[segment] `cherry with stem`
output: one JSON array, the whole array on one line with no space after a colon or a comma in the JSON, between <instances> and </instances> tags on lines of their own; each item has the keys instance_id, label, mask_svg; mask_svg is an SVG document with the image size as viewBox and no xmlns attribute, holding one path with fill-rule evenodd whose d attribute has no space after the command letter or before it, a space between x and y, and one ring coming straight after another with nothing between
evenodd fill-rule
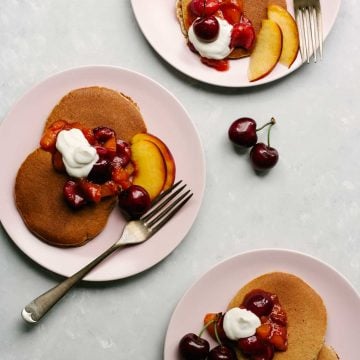
<instances>
[{"instance_id":1,"label":"cherry with stem","mask_svg":"<svg viewBox=\"0 0 360 360\"><path fill-rule=\"evenodd\" d=\"M228 132L228 136L231 142L235 145L241 148L250 148L256 144L258 139L257 132L265 128L266 127L275 123L275 119L272 117L271 121L258 128L257 127L256 121L250 118L246 117L242 117L234 121L229 128Z\"/></svg>"},{"instance_id":2,"label":"cherry with stem","mask_svg":"<svg viewBox=\"0 0 360 360\"><path fill-rule=\"evenodd\" d=\"M258 171L264 171L268 170L272 168L277 164L279 157L278 151L274 148L270 146L270 132L272 127L276 122L275 118L272 118L270 122L265 126L269 125L267 137L267 144L261 143L256 143L252 148L250 152L250 160L254 169Z\"/></svg>"}]
</instances>

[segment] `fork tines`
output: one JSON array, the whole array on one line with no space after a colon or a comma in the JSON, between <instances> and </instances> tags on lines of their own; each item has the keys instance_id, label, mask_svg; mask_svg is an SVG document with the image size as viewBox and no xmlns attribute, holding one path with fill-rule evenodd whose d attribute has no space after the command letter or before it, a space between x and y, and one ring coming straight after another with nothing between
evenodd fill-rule
<instances>
[{"instance_id":1,"label":"fork tines","mask_svg":"<svg viewBox=\"0 0 360 360\"><path fill-rule=\"evenodd\" d=\"M303 62L307 61L308 64L313 55L314 63L318 61L318 52L320 59L322 59L323 53L323 43L322 22L322 18L320 4L320 0L294 0L295 15L299 30L300 40L300 50Z\"/></svg>"},{"instance_id":2,"label":"fork tines","mask_svg":"<svg viewBox=\"0 0 360 360\"><path fill-rule=\"evenodd\" d=\"M179 187L178 186L183 182L180 180L171 187L162 193L156 198L153 201L151 209L140 218L144 225L154 233L158 230L176 214L194 194L189 189L185 189L187 185L185 184Z\"/></svg>"}]
</instances>

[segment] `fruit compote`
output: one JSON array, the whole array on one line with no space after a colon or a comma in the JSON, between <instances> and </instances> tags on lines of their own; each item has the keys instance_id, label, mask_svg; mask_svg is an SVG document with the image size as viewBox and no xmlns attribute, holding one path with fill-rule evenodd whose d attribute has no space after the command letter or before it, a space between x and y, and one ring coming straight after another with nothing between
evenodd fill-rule
<instances>
[{"instance_id":1,"label":"fruit compote","mask_svg":"<svg viewBox=\"0 0 360 360\"><path fill-rule=\"evenodd\" d=\"M255 37L255 32L251 22L242 12L242 1L238 0L192 0L188 5L187 16L184 20L187 28L189 37L188 41L188 45L191 51L199 54L202 63L219 71L225 71L229 69L228 55L236 48L243 48L247 50L251 49L254 43Z\"/></svg>"},{"instance_id":2,"label":"fruit compote","mask_svg":"<svg viewBox=\"0 0 360 360\"><path fill-rule=\"evenodd\" d=\"M251 359L261 359L268 360L272 359L274 351L286 351L288 343L287 340L287 317L285 312L280 303L277 295L262 290L256 289L246 295L242 304L241 307L251 311L260 318L261 324L256 330L256 334L248 338L238 340L237 346L243 353L251 356Z\"/></svg>"},{"instance_id":3,"label":"fruit compote","mask_svg":"<svg viewBox=\"0 0 360 360\"><path fill-rule=\"evenodd\" d=\"M224 318L227 313L209 313L205 315L203 322L209 335L221 345L240 350L243 354L251 360L269 360L273 359L275 351L287 351L287 317L285 312L280 303L277 295L259 289L255 289L246 295L243 302L238 308L249 310L260 319L261 324L255 330L253 335L235 340L229 339L226 332L226 328L224 328Z\"/></svg>"},{"instance_id":4,"label":"fruit compote","mask_svg":"<svg viewBox=\"0 0 360 360\"><path fill-rule=\"evenodd\" d=\"M41 139L40 144L42 149L52 154L52 165L57 172L64 173L68 173L69 179L65 182L63 190L64 198L71 208L77 209L82 207L87 204L98 203L104 198L118 195L125 191L128 198L126 210L134 217L139 216L149 208L150 204L149 197L145 189L138 187L134 188L132 184L132 176L134 172L134 166L131 160L131 148L128 143L120 139L118 139L114 130L104 126L97 127L92 129L86 128L78 123L70 123L63 120L59 120L54 123L46 130ZM86 177L76 177L69 175L65 165L63 156L57 148L57 142L58 134L64 130L71 130L74 129L79 129L82 133L90 146L96 150L96 160L92 166ZM131 202L132 197L135 199L133 203L136 210L132 211ZM133 196L140 192L143 196Z\"/></svg>"},{"instance_id":5,"label":"fruit compote","mask_svg":"<svg viewBox=\"0 0 360 360\"><path fill-rule=\"evenodd\" d=\"M227 20L232 25L239 22L242 12L241 1L237 0L192 0L188 6L188 12L189 16L186 24L188 28L195 20L195 19L199 17L208 17L214 15Z\"/></svg>"}]
</instances>

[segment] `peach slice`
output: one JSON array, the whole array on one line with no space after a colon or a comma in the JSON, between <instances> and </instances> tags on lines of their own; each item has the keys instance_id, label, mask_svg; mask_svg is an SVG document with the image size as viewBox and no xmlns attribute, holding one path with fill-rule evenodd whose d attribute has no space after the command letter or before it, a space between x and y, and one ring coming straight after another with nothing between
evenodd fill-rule
<instances>
[{"instance_id":1,"label":"peach slice","mask_svg":"<svg viewBox=\"0 0 360 360\"><path fill-rule=\"evenodd\" d=\"M276 5L269 5L267 15L268 13L268 18L276 22L280 28L282 33L282 42L283 40L282 50L279 61L282 64L288 67L290 67L295 60L297 56L299 48L299 35L297 25L293 17L287 10L280 6Z\"/></svg>"},{"instance_id":2,"label":"peach slice","mask_svg":"<svg viewBox=\"0 0 360 360\"><path fill-rule=\"evenodd\" d=\"M172 186L175 180L176 168L174 159L169 149L165 143L160 139L152 134L146 133L138 133L132 138L131 142L134 143L144 140L149 141L155 144L159 149L163 157L165 163L166 169L166 177L162 191L165 190Z\"/></svg>"},{"instance_id":3,"label":"peach slice","mask_svg":"<svg viewBox=\"0 0 360 360\"><path fill-rule=\"evenodd\" d=\"M135 167L134 173L133 184L143 187L149 194L151 200L155 198L162 191L166 177L166 169L163 157L158 147L153 142L145 140L141 140L131 144L132 156L132 161Z\"/></svg>"},{"instance_id":4,"label":"peach slice","mask_svg":"<svg viewBox=\"0 0 360 360\"><path fill-rule=\"evenodd\" d=\"M250 61L248 71L248 79L252 82L260 79L269 74L278 62L282 48L282 34L280 28L275 21L268 19L264 19L260 30L258 34L254 49L250 57Z\"/></svg>"}]
</instances>

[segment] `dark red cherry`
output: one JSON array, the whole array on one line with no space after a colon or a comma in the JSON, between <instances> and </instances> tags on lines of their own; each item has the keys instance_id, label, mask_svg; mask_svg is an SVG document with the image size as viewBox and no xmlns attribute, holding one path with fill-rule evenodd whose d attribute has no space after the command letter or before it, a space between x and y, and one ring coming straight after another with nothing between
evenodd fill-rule
<instances>
[{"instance_id":1,"label":"dark red cherry","mask_svg":"<svg viewBox=\"0 0 360 360\"><path fill-rule=\"evenodd\" d=\"M255 38L255 31L252 25L252 24L246 17L242 16L239 22L233 25L233 27L231 35L231 47L241 47L248 50L249 49L253 46Z\"/></svg>"},{"instance_id":2,"label":"dark red cherry","mask_svg":"<svg viewBox=\"0 0 360 360\"><path fill-rule=\"evenodd\" d=\"M248 355L260 353L260 352L264 351L265 346L265 342L255 335L249 337L240 339L237 342L237 344L240 349L243 353Z\"/></svg>"},{"instance_id":3,"label":"dark red cherry","mask_svg":"<svg viewBox=\"0 0 360 360\"><path fill-rule=\"evenodd\" d=\"M111 168L110 166L111 164L109 160L105 158L99 158L99 159L93 166L87 178L89 180L99 184L105 183L106 181L111 180Z\"/></svg>"},{"instance_id":4,"label":"dark red cherry","mask_svg":"<svg viewBox=\"0 0 360 360\"><path fill-rule=\"evenodd\" d=\"M207 340L202 338L197 335L192 333L188 333L180 340L179 345L179 350L184 359L189 360L202 360L206 359L209 353L210 348L209 344Z\"/></svg>"},{"instance_id":5,"label":"dark red cherry","mask_svg":"<svg viewBox=\"0 0 360 360\"><path fill-rule=\"evenodd\" d=\"M267 141L267 145L263 143L258 143L251 149L250 154L250 160L255 170L261 171L268 170L276 165L278 161L279 157L278 151L274 148L270 146L270 132L272 127L276 122L273 117L270 122L262 127L269 125L268 132Z\"/></svg>"},{"instance_id":6,"label":"dark red cherry","mask_svg":"<svg viewBox=\"0 0 360 360\"><path fill-rule=\"evenodd\" d=\"M274 356L274 348L271 344L267 343L265 343L264 348L262 351L256 354L253 354L250 358L250 360L272 360Z\"/></svg>"},{"instance_id":7,"label":"dark red cherry","mask_svg":"<svg viewBox=\"0 0 360 360\"><path fill-rule=\"evenodd\" d=\"M237 359L235 354L233 350L226 346L222 345L218 345L211 350L208 356L208 360L235 360Z\"/></svg>"},{"instance_id":8,"label":"dark red cherry","mask_svg":"<svg viewBox=\"0 0 360 360\"><path fill-rule=\"evenodd\" d=\"M150 208L151 204L150 198L148 193L143 187L136 185L132 185L119 193L118 197L118 201L119 207L133 219L139 218L142 215Z\"/></svg>"},{"instance_id":9,"label":"dark red cherry","mask_svg":"<svg viewBox=\"0 0 360 360\"><path fill-rule=\"evenodd\" d=\"M275 166L278 161L279 157L278 151L274 148L267 145L263 143L258 143L250 150L250 159L253 166L255 170L261 171L268 170Z\"/></svg>"},{"instance_id":10,"label":"dark red cherry","mask_svg":"<svg viewBox=\"0 0 360 360\"><path fill-rule=\"evenodd\" d=\"M98 145L95 146L96 151L100 158L104 158L109 156L109 150L106 148L102 146Z\"/></svg>"},{"instance_id":11,"label":"dark red cherry","mask_svg":"<svg viewBox=\"0 0 360 360\"><path fill-rule=\"evenodd\" d=\"M208 16L213 14L219 9L220 5L220 1L218 0L192 0L190 4L190 8L191 10L195 15L203 17L204 16Z\"/></svg>"},{"instance_id":12,"label":"dark red cherry","mask_svg":"<svg viewBox=\"0 0 360 360\"><path fill-rule=\"evenodd\" d=\"M115 155L113 159L112 160L111 164L113 168L121 167L123 168L128 164L130 160L129 158L125 156L121 156Z\"/></svg>"},{"instance_id":13,"label":"dark red cherry","mask_svg":"<svg viewBox=\"0 0 360 360\"><path fill-rule=\"evenodd\" d=\"M126 142L118 139L116 142L116 154L113 160L113 165L118 166L124 167L130 162L131 158L131 149L130 145Z\"/></svg>"},{"instance_id":14,"label":"dark red cherry","mask_svg":"<svg viewBox=\"0 0 360 360\"><path fill-rule=\"evenodd\" d=\"M72 208L77 209L81 207L87 203L78 183L74 181L70 180L69 180L64 184L63 193L66 201Z\"/></svg>"},{"instance_id":15,"label":"dark red cherry","mask_svg":"<svg viewBox=\"0 0 360 360\"><path fill-rule=\"evenodd\" d=\"M93 129L93 133L97 141L101 142L105 142L111 138L116 136L115 132L113 129L103 126L99 127L97 127Z\"/></svg>"},{"instance_id":16,"label":"dark red cherry","mask_svg":"<svg viewBox=\"0 0 360 360\"><path fill-rule=\"evenodd\" d=\"M232 123L228 130L228 137L235 145L246 148L249 148L256 144L257 140L256 125L256 121L250 118L244 117L236 120Z\"/></svg>"},{"instance_id":17,"label":"dark red cherry","mask_svg":"<svg viewBox=\"0 0 360 360\"><path fill-rule=\"evenodd\" d=\"M244 300L243 302L243 306L248 310L252 312L259 317L264 316L268 316L271 312L273 308L274 304L274 303L271 298L270 294L260 290L256 290L246 295Z\"/></svg>"},{"instance_id":18,"label":"dark red cherry","mask_svg":"<svg viewBox=\"0 0 360 360\"><path fill-rule=\"evenodd\" d=\"M207 42L210 42L216 39L219 33L219 23L217 19L213 16L208 16L210 17L200 18L196 19L193 23L193 27L195 35L200 39Z\"/></svg>"},{"instance_id":19,"label":"dark red cherry","mask_svg":"<svg viewBox=\"0 0 360 360\"><path fill-rule=\"evenodd\" d=\"M130 144L122 140L118 139L116 142L116 151L117 155L121 156L125 154L130 157L131 157L131 149Z\"/></svg>"}]
</instances>

